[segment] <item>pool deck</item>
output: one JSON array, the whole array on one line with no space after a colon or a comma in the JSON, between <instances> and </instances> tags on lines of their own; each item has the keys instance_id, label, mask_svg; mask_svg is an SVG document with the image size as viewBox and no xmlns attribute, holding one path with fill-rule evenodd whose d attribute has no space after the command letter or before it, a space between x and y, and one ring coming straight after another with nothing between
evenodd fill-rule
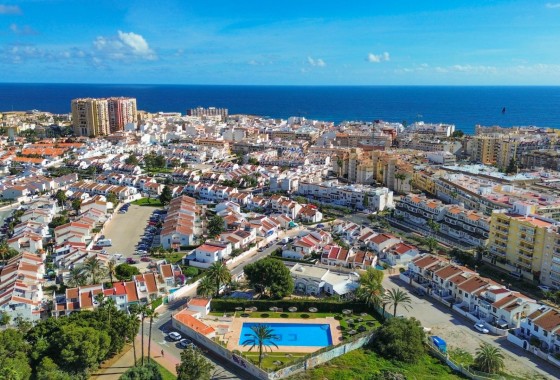
<instances>
[{"instance_id":1,"label":"pool deck","mask_svg":"<svg viewBox=\"0 0 560 380\"><path fill-rule=\"evenodd\" d=\"M224 337L227 341L227 348L231 351L235 350L244 351L249 351L249 346L244 346L239 344L240 335L244 323L258 323L267 324L280 323L284 324L288 323L301 324L329 324L331 336L333 346L343 340L339 322L332 317L307 319L263 318L245 318L235 317L231 323L229 331ZM278 346L278 348L272 346L266 351L278 352L311 353L323 348L325 346Z\"/></svg>"}]
</instances>

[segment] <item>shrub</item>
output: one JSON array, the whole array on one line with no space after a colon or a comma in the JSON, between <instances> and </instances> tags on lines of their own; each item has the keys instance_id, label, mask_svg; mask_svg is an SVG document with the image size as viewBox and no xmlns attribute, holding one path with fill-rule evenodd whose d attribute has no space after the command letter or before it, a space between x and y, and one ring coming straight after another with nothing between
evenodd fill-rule
<instances>
[{"instance_id":1,"label":"shrub","mask_svg":"<svg viewBox=\"0 0 560 380\"><path fill-rule=\"evenodd\" d=\"M376 338L373 343L373 349L385 358L391 360L396 360L409 363L416 363L425 353L423 328L416 319L392 318L378 329Z\"/></svg>"},{"instance_id":2,"label":"shrub","mask_svg":"<svg viewBox=\"0 0 560 380\"><path fill-rule=\"evenodd\" d=\"M213 311L220 312L234 312L236 307L242 307L243 309L256 306L258 310L269 310L270 307L277 307L286 310L290 307L295 307L299 310L303 311L307 310L311 307L317 308L318 312L329 313L340 313L345 309L351 309L356 313L367 312L371 313L373 311L369 307L362 302L353 301L345 302L332 299L318 300L297 299L281 300L253 300L237 299L220 298L211 300L211 307Z\"/></svg>"},{"instance_id":3,"label":"shrub","mask_svg":"<svg viewBox=\"0 0 560 380\"><path fill-rule=\"evenodd\" d=\"M405 268L401 268L403 267L399 268L399 272L402 273L404 273L406 271Z\"/></svg>"},{"instance_id":4,"label":"shrub","mask_svg":"<svg viewBox=\"0 0 560 380\"><path fill-rule=\"evenodd\" d=\"M187 267L184 272L184 275L188 277L193 277L197 276L199 272L198 268L194 267Z\"/></svg>"}]
</instances>

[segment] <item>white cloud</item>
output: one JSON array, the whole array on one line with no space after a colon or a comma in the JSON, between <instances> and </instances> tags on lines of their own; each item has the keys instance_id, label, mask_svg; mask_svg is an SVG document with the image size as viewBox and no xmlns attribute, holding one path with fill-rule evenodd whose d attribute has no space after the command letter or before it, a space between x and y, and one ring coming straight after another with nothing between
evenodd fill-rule
<instances>
[{"instance_id":1,"label":"white cloud","mask_svg":"<svg viewBox=\"0 0 560 380\"><path fill-rule=\"evenodd\" d=\"M369 53L367 57L367 60L372 63L379 63L385 61L389 61L390 59L390 55L388 52L384 52L382 53L377 55L372 53Z\"/></svg>"},{"instance_id":2,"label":"white cloud","mask_svg":"<svg viewBox=\"0 0 560 380\"><path fill-rule=\"evenodd\" d=\"M20 14L22 13L20 8L16 5L13 6L9 5L0 5L0 14Z\"/></svg>"},{"instance_id":3,"label":"white cloud","mask_svg":"<svg viewBox=\"0 0 560 380\"><path fill-rule=\"evenodd\" d=\"M34 29L27 25L20 27L16 24L14 23L10 25L10 29L13 33L21 35L33 35L38 34Z\"/></svg>"},{"instance_id":4,"label":"white cloud","mask_svg":"<svg viewBox=\"0 0 560 380\"><path fill-rule=\"evenodd\" d=\"M119 60L123 60L130 57L136 57L151 60L157 59L157 56L154 51L150 48L148 43L141 35L131 32L123 32L119 30L117 36L106 37L104 36L99 36L94 40L93 44L99 53L107 54L112 59Z\"/></svg>"},{"instance_id":5,"label":"white cloud","mask_svg":"<svg viewBox=\"0 0 560 380\"><path fill-rule=\"evenodd\" d=\"M323 60L319 58L320 59L315 59L311 57L307 57L307 62L312 66L325 67L326 65L326 64Z\"/></svg>"},{"instance_id":6,"label":"white cloud","mask_svg":"<svg viewBox=\"0 0 560 380\"><path fill-rule=\"evenodd\" d=\"M545 7L549 9L559 9L560 7L560 3L546 3Z\"/></svg>"}]
</instances>

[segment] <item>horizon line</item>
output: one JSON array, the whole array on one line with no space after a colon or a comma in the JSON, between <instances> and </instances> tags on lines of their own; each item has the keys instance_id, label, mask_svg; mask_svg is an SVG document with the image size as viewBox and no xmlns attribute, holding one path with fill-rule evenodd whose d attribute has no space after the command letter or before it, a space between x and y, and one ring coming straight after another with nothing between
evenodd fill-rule
<instances>
[{"instance_id":1,"label":"horizon line","mask_svg":"<svg viewBox=\"0 0 560 380\"><path fill-rule=\"evenodd\" d=\"M454 87L500 87L504 88L511 87L550 87L548 88L560 87L560 84L551 85L545 84L207 84L185 83L121 83L101 82L97 83L75 82L0 82L0 85L89 85L137 86L192 86L225 87L365 87Z\"/></svg>"}]
</instances>

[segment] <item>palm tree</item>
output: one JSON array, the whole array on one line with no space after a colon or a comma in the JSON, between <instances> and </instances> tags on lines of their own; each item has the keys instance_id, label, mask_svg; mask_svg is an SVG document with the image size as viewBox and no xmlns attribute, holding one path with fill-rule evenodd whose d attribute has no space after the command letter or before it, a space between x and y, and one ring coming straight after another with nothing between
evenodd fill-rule
<instances>
[{"instance_id":1,"label":"palm tree","mask_svg":"<svg viewBox=\"0 0 560 380\"><path fill-rule=\"evenodd\" d=\"M397 181L397 184L396 189L399 194L401 191L400 186L401 188L402 182L406 179L406 175L403 173L399 173L401 172L397 173L394 176Z\"/></svg>"},{"instance_id":2,"label":"palm tree","mask_svg":"<svg viewBox=\"0 0 560 380\"><path fill-rule=\"evenodd\" d=\"M106 270L103 262L94 256L87 258L84 262L83 268L85 272L91 279L93 284L97 284L99 279L105 275Z\"/></svg>"},{"instance_id":3,"label":"palm tree","mask_svg":"<svg viewBox=\"0 0 560 380\"><path fill-rule=\"evenodd\" d=\"M433 253L438 246L438 241L433 236L425 239L425 243L429 250L429 251Z\"/></svg>"},{"instance_id":4,"label":"palm tree","mask_svg":"<svg viewBox=\"0 0 560 380\"><path fill-rule=\"evenodd\" d=\"M86 285L87 281L87 276L84 272L83 268L79 266L76 266L71 269L70 270L68 277L68 285L71 287L77 287Z\"/></svg>"},{"instance_id":5,"label":"palm tree","mask_svg":"<svg viewBox=\"0 0 560 380\"><path fill-rule=\"evenodd\" d=\"M360 286L357 292L357 296L368 305L376 307L380 305L384 292L381 282L383 272L379 271L377 272L381 272L381 279L372 272L372 274L369 270L366 274L361 276L360 281Z\"/></svg>"},{"instance_id":6,"label":"palm tree","mask_svg":"<svg viewBox=\"0 0 560 380\"><path fill-rule=\"evenodd\" d=\"M249 351L258 346L259 352L259 359L258 364L260 368L263 356L263 348L272 350L271 346L278 348L277 344L273 340L278 338L273 332L272 328L266 325L262 324L258 324L251 327L253 333L248 339L243 342L243 346L250 346Z\"/></svg>"},{"instance_id":7,"label":"palm tree","mask_svg":"<svg viewBox=\"0 0 560 380\"><path fill-rule=\"evenodd\" d=\"M406 310L409 310L411 306L411 299L406 292L402 290L397 288L398 289L389 289L387 293L384 296L384 301L393 306L393 316L396 317L397 309L398 305L402 305Z\"/></svg>"},{"instance_id":8,"label":"palm tree","mask_svg":"<svg viewBox=\"0 0 560 380\"><path fill-rule=\"evenodd\" d=\"M134 364L136 367L137 360L135 338L138 333L139 323L138 317L139 313L139 304L129 304L128 309L130 314L128 322L127 327L128 338L132 340L133 348L134 360Z\"/></svg>"},{"instance_id":9,"label":"palm tree","mask_svg":"<svg viewBox=\"0 0 560 380\"><path fill-rule=\"evenodd\" d=\"M144 366L144 321L147 316L148 310L151 310L150 306L146 305L147 304L143 304L138 306L138 311L140 315L141 319L141 365Z\"/></svg>"},{"instance_id":10,"label":"palm tree","mask_svg":"<svg viewBox=\"0 0 560 380\"><path fill-rule=\"evenodd\" d=\"M113 283L113 276L117 275L116 274L115 271L116 270L117 262L113 259L111 259L107 264L107 274L109 275L111 284Z\"/></svg>"},{"instance_id":11,"label":"palm tree","mask_svg":"<svg viewBox=\"0 0 560 380\"><path fill-rule=\"evenodd\" d=\"M231 274L229 270L225 264L221 262L216 262L211 265L208 270L207 276L214 281L215 285L216 292L215 293L216 297L218 296L221 285L227 283L231 281Z\"/></svg>"},{"instance_id":12,"label":"palm tree","mask_svg":"<svg viewBox=\"0 0 560 380\"><path fill-rule=\"evenodd\" d=\"M149 319L149 330L148 351L148 362L150 361L151 343L152 326L154 319L158 319L159 315L155 310L150 307L148 307L145 314Z\"/></svg>"},{"instance_id":13,"label":"palm tree","mask_svg":"<svg viewBox=\"0 0 560 380\"><path fill-rule=\"evenodd\" d=\"M498 372L503 369L504 365L504 355L502 354L502 350L488 343L482 343L476 351L475 362L476 367L481 371L493 374Z\"/></svg>"},{"instance_id":14,"label":"palm tree","mask_svg":"<svg viewBox=\"0 0 560 380\"><path fill-rule=\"evenodd\" d=\"M197 287L196 293L201 296L208 297L210 297L213 293L215 289L215 284L213 280L208 276L204 276L199 283Z\"/></svg>"},{"instance_id":15,"label":"palm tree","mask_svg":"<svg viewBox=\"0 0 560 380\"><path fill-rule=\"evenodd\" d=\"M483 257L488 255L489 254L489 250L487 246L483 245L480 245L476 247L476 259L477 261L481 261Z\"/></svg>"},{"instance_id":16,"label":"palm tree","mask_svg":"<svg viewBox=\"0 0 560 380\"><path fill-rule=\"evenodd\" d=\"M429 219L427 223L428 226L434 235L435 235L439 232L440 228L440 224L436 222L432 219Z\"/></svg>"}]
</instances>

